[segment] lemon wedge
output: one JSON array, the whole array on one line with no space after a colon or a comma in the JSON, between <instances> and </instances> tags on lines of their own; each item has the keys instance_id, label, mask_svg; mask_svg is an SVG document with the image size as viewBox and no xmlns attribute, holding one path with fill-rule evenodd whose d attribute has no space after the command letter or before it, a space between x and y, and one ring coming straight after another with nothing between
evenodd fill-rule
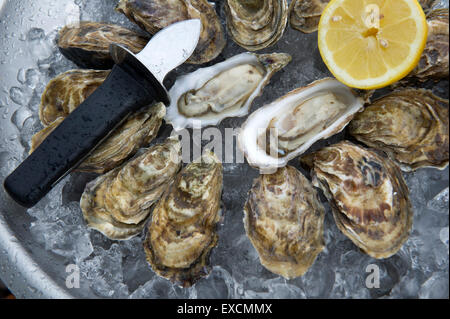
<instances>
[{"instance_id":1,"label":"lemon wedge","mask_svg":"<svg viewBox=\"0 0 450 319\"><path fill-rule=\"evenodd\" d=\"M418 63L426 44L428 31L425 14L417 0L332 0L323 11L318 28L318 43L321 56L328 68L338 80L350 87L362 89L375 89L387 86L401 79L410 73Z\"/></svg>"}]
</instances>

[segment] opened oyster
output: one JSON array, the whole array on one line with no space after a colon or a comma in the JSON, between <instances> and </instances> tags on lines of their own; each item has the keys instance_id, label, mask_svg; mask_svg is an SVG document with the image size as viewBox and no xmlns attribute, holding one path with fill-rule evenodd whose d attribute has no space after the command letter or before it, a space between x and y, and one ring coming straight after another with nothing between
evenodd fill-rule
<instances>
[{"instance_id":1,"label":"opened oyster","mask_svg":"<svg viewBox=\"0 0 450 319\"><path fill-rule=\"evenodd\" d=\"M242 47L250 51L260 50L275 44L282 36L286 27L288 8L286 0L227 0L225 4L225 10L227 21L227 28L233 40Z\"/></svg>"},{"instance_id":2,"label":"opened oyster","mask_svg":"<svg viewBox=\"0 0 450 319\"><path fill-rule=\"evenodd\" d=\"M76 171L93 172L102 174L118 166L125 160L136 153L140 147L147 145L155 138L159 130L165 115L165 106L161 103L145 107L133 114L122 124L91 153L76 169ZM33 136L32 140L30 153L34 151L42 142L64 119L64 117L60 117L47 127Z\"/></svg>"},{"instance_id":3,"label":"opened oyster","mask_svg":"<svg viewBox=\"0 0 450 319\"><path fill-rule=\"evenodd\" d=\"M214 66L200 69L178 79L170 91L171 104L167 111L166 120L177 130L187 127L193 127L194 121L198 121L202 126L217 125L226 117L239 117L247 115L254 99L261 94L263 89L269 82L272 76L290 62L291 58L288 54L278 53L257 55L250 53L242 53Z\"/></svg>"},{"instance_id":4,"label":"opened oyster","mask_svg":"<svg viewBox=\"0 0 450 319\"><path fill-rule=\"evenodd\" d=\"M270 175L262 175L254 181L253 186L249 193L244 209L244 223L247 234L260 257L260 261L267 269L288 279L294 278L303 275L313 263L317 255L324 249L323 226L325 209L318 199L316 191L308 180L295 167L287 166Z\"/></svg>"},{"instance_id":5,"label":"opened oyster","mask_svg":"<svg viewBox=\"0 0 450 319\"><path fill-rule=\"evenodd\" d=\"M146 150L142 155L98 178L88 184L81 198L80 204L83 214L88 226L101 232L110 239L124 240L135 236L141 232L150 213L152 205L157 202L167 187L173 180L181 165L181 145L177 137L170 137L162 144L158 144Z\"/></svg>"},{"instance_id":6,"label":"opened oyster","mask_svg":"<svg viewBox=\"0 0 450 319\"><path fill-rule=\"evenodd\" d=\"M41 103L39 109L39 117L43 125L46 126L50 125L59 117L65 117L77 107L95 91L104 81L109 74L110 71L87 70L79 70L70 70L57 76L48 83L41 99Z\"/></svg>"},{"instance_id":7,"label":"opened oyster","mask_svg":"<svg viewBox=\"0 0 450 319\"><path fill-rule=\"evenodd\" d=\"M321 15L326 6L330 0L293 0L289 8L289 19L291 27L305 33L311 33L317 31Z\"/></svg>"},{"instance_id":8,"label":"opened oyster","mask_svg":"<svg viewBox=\"0 0 450 319\"><path fill-rule=\"evenodd\" d=\"M238 140L240 148L245 155L249 164L264 170L284 166L292 159L304 153L316 141L327 138L340 132L352 119L356 113L362 109L363 105L362 99L356 96L351 89L334 79L328 78L314 82L307 87L294 90L272 103L259 109L250 116L241 128Z\"/></svg>"},{"instance_id":9,"label":"opened oyster","mask_svg":"<svg viewBox=\"0 0 450 319\"><path fill-rule=\"evenodd\" d=\"M122 13L130 20L151 34L155 34L160 30L176 22L197 18L201 20L203 26L197 48L188 60L187 63L199 64L209 62L218 56L224 48L226 43L224 32L222 26L213 6L205 0L121 0L115 9Z\"/></svg>"},{"instance_id":10,"label":"opened oyster","mask_svg":"<svg viewBox=\"0 0 450 319\"><path fill-rule=\"evenodd\" d=\"M358 140L371 147L381 149L400 165L402 169L408 171L428 166L444 169L449 163L449 123L448 100L442 100L429 91L421 89L404 89L392 93L376 101L356 116L349 126L349 132ZM440 104L447 104L447 108Z\"/></svg>"},{"instance_id":11,"label":"opened oyster","mask_svg":"<svg viewBox=\"0 0 450 319\"><path fill-rule=\"evenodd\" d=\"M375 258L387 258L395 254L408 238L413 223L413 213L409 197L409 192L400 170L394 162L378 153L355 145L346 141L339 143L302 158L303 162L312 168L313 184L323 190L330 203L337 226L356 245L369 255Z\"/></svg>"},{"instance_id":12,"label":"opened oyster","mask_svg":"<svg viewBox=\"0 0 450 319\"><path fill-rule=\"evenodd\" d=\"M113 43L121 44L134 53L140 53L150 39L124 27L111 24L94 22L82 22L77 24L64 27L59 33L59 37L57 43L61 53L80 67L85 68L107 69L111 68L114 64L109 52L109 45Z\"/></svg>"},{"instance_id":13,"label":"opened oyster","mask_svg":"<svg viewBox=\"0 0 450 319\"><path fill-rule=\"evenodd\" d=\"M177 176L175 181L166 191L154 209L144 246L148 261L152 268L157 274L185 287L191 286L200 278L207 275L210 271L209 256L211 249L217 244L218 238L216 231L216 225L221 217L220 204L222 189L222 165L214 153L208 152L202 156L201 160L188 164Z\"/></svg>"}]
</instances>

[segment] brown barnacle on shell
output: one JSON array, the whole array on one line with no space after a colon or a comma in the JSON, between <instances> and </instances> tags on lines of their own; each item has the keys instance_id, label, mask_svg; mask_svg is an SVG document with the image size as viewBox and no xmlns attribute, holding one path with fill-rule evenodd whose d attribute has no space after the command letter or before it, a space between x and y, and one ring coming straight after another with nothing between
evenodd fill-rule
<instances>
[{"instance_id":1,"label":"brown barnacle on shell","mask_svg":"<svg viewBox=\"0 0 450 319\"><path fill-rule=\"evenodd\" d=\"M272 272L289 279L301 276L311 267L317 256L324 249L323 226L325 210L319 199L316 191L309 180L299 171L291 166L286 166L272 174L262 175L255 179L244 207L244 224L247 235L258 253L262 265Z\"/></svg>"},{"instance_id":2,"label":"brown barnacle on shell","mask_svg":"<svg viewBox=\"0 0 450 319\"><path fill-rule=\"evenodd\" d=\"M152 213L152 217L148 227L148 232L144 244L147 260L151 267L158 275L168 279L181 286L186 287L193 285L196 281L210 272L209 255L212 248L217 245L218 237L216 226L221 217L220 201L222 190L222 165L214 153L208 152L202 156L200 161L195 161L187 165L177 176L173 184L166 191Z\"/></svg>"},{"instance_id":3,"label":"brown barnacle on shell","mask_svg":"<svg viewBox=\"0 0 450 319\"><path fill-rule=\"evenodd\" d=\"M300 31L304 33L311 33L317 31L319 23L322 13L326 6L329 2L329 0L293 0L290 5L289 10L289 20L291 27Z\"/></svg>"},{"instance_id":4,"label":"brown barnacle on shell","mask_svg":"<svg viewBox=\"0 0 450 319\"><path fill-rule=\"evenodd\" d=\"M400 170L396 164L381 153L358 146L347 141L324 148L301 159L304 164L312 169L313 185L322 189L330 203L337 226L351 241L369 255L378 259L387 258L397 253L409 236L413 220L413 212L409 197L409 192Z\"/></svg>"},{"instance_id":5,"label":"brown barnacle on shell","mask_svg":"<svg viewBox=\"0 0 450 319\"><path fill-rule=\"evenodd\" d=\"M379 99L369 106L362 112L356 115L349 125L349 133L359 141L371 147L379 149L388 154L405 171L415 170L422 167L432 167L443 169L449 165L449 120L448 101L435 96L431 91L422 89L401 89Z\"/></svg>"},{"instance_id":6,"label":"brown barnacle on shell","mask_svg":"<svg viewBox=\"0 0 450 319\"><path fill-rule=\"evenodd\" d=\"M62 54L80 67L85 68L110 69L114 64L109 51L110 44L114 43L122 45L126 47L134 53L139 53L145 46L148 42L149 38L129 29L117 25L106 23L84 21L73 25L65 26L59 33L57 44Z\"/></svg>"},{"instance_id":7,"label":"brown barnacle on shell","mask_svg":"<svg viewBox=\"0 0 450 319\"><path fill-rule=\"evenodd\" d=\"M170 137L164 143L155 145L145 150L142 155L138 156L125 164L99 177L88 184L81 198L80 204L84 218L88 226L101 232L110 239L119 240L125 240L137 235L142 231L149 216L152 206L156 203L175 177L181 166L181 145L177 137Z\"/></svg>"},{"instance_id":8,"label":"brown barnacle on shell","mask_svg":"<svg viewBox=\"0 0 450 319\"><path fill-rule=\"evenodd\" d=\"M207 0L121 0L115 10L124 14L129 20L135 23L144 30L152 34L156 33L160 30L176 22L192 19L200 19L203 27L201 33L199 42L196 49L187 62L194 64L200 64L208 62L214 59L221 53L225 46L226 42L224 32L219 18L216 13L215 9Z\"/></svg>"}]
</instances>

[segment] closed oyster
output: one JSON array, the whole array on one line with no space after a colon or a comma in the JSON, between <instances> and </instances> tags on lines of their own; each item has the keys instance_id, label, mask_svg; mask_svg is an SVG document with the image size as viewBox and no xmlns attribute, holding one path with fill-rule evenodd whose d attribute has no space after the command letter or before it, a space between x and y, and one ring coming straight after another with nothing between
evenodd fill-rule
<instances>
[{"instance_id":1,"label":"closed oyster","mask_svg":"<svg viewBox=\"0 0 450 319\"><path fill-rule=\"evenodd\" d=\"M201 126L217 125L226 117L239 117L247 115L254 99L261 94L263 89L269 82L272 76L290 62L291 58L288 54L278 53L257 55L250 53L243 53L210 67L200 69L192 73L179 78L169 92L171 104L167 111L166 120L177 130L194 125L194 121L200 121Z\"/></svg>"},{"instance_id":2,"label":"closed oyster","mask_svg":"<svg viewBox=\"0 0 450 319\"><path fill-rule=\"evenodd\" d=\"M361 98L356 96L352 90L335 79L327 78L314 82L307 87L294 90L272 103L259 109L251 115L243 125L238 138L240 148L245 155L249 164L263 170L286 166L288 161L304 153L316 141L327 138L340 132L351 121L355 114L363 108L363 102Z\"/></svg>"},{"instance_id":3,"label":"closed oyster","mask_svg":"<svg viewBox=\"0 0 450 319\"><path fill-rule=\"evenodd\" d=\"M59 117L65 117L77 107L100 86L109 74L110 71L88 70L71 70L57 76L49 82L42 96L39 111L39 117L43 125L47 126L51 124Z\"/></svg>"},{"instance_id":4,"label":"closed oyster","mask_svg":"<svg viewBox=\"0 0 450 319\"><path fill-rule=\"evenodd\" d=\"M170 137L162 144L158 144L149 148L141 155L127 163L99 177L87 185L80 202L84 218L88 226L101 232L110 239L125 240L137 235L141 232L150 213L152 205L156 203L181 167L181 145L177 137Z\"/></svg>"},{"instance_id":5,"label":"closed oyster","mask_svg":"<svg viewBox=\"0 0 450 319\"><path fill-rule=\"evenodd\" d=\"M302 158L303 162L312 168L313 184L323 190L330 203L337 226L351 241L369 255L375 258L387 258L395 254L408 238L413 223L413 212L409 198L409 192L400 170L395 163L388 158L371 150L364 149L349 142L344 141Z\"/></svg>"},{"instance_id":6,"label":"closed oyster","mask_svg":"<svg viewBox=\"0 0 450 319\"><path fill-rule=\"evenodd\" d=\"M289 8L289 19L291 27L305 33L311 33L317 31L321 15L326 6L330 0L293 0Z\"/></svg>"},{"instance_id":7,"label":"closed oyster","mask_svg":"<svg viewBox=\"0 0 450 319\"><path fill-rule=\"evenodd\" d=\"M424 11L428 11L440 0L419 0L419 2L424 10Z\"/></svg>"},{"instance_id":8,"label":"closed oyster","mask_svg":"<svg viewBox=\"0 0 450 319\"><path fill-rule=\"evenodd\" d=\"M302 276L314 262L317 255L324 249L323 226L325 210L318 198L316 191L308 180L295 167L287 166L270 175L262 175L254 181L253 186L249 193L244 209L244 224L247 234L260 257L260 261L267 269L288 279Z\"/></svg>"},{"instance_id":9,"label":"closed oyster","mask_svg":"<svg viewBox=\"0 0 450 319\"><path fill-rule=\"evenodd\" d=\"M201 20L203 28L201 32L199 43L196 49L187 62L194 64L200 64L208 62L216 58L222 51L226 44L225 36L222 26L213 6L205 0L121 0L115 9L122 13L130 20L151 34L155 34L160 30L176 22L197 18Z\"/></svg>"},{"instance_id":10,"label":"closed oyster","mask_svg":"<svg viewBox=\"0 0 450 319\"><path fill-rule=\"evenodd\" d=\"M122 124L91 153L76 169L76 171L93 172L102 174L118 166L125 160L136 153L140 147L147 145L155 138L159 130L165 115L165 105L159 102L158 104L146 107L133 114ZM60 116L57 120L33 136L32 140L30 153L32 153L42 142L65 118Z\"/></svg>"},{"instance_id":11,"label":"closed oyster","mask_svg":"<svg viewBox=\"0 0 450 319\"><path fill-rule=\"evenodd\" d=\"M349 126L350 134L363 143L367 145L384 151L406 171L429 166L443 169L449 164L449 123L448 100L442 100L429 91L422 89L404 89L392 93L376 101L356 116ZM447 104L446 108L440 103Z\"/></svg>"},{"instance_id":12,"label":"closed oyster","mask_svg":"<svg viewBox=\"0 0 450 319\"><path fill-rule=\"evenodd\" d=\"M286 27L288 8L286 0L227 0L225 4L225 10L227 21L227 28L233 40L242 47L250 51L260 50L275 44L282 36Z\"/></svg>"},{"instance_id":13,"label":"closed oyster","mask_svg":"<svg viewBox=\"0 0 450 319\"><path fill-rule=\"evenodd\" d=\"M220 201L222 190L222 165L213 153L209 152L202 156L201 160L188 164L177 176L174 183L166 191L156 206L152 214L151 222L148 227L148 233L144 243L144 247L148 261L154 271L159 275L166 278L179 285L186 287L193 285L198 279L208 274L210 270L209 261L209 255L212 248L217 244L218 238L216 231L216 225L220 218Z\"/></svg>"},{"instance_id":14,"label":"closed oyster","mask_svg":"<svg viewBox=\"0 0 450 319\"><path fill-rule=\"evenodd\" d=\"M139 53L145 47L149 40L148 38L133 31L120 26L106 23L90 22L81 22L81 23L64 27L59 33L57 44L62 54L82 68L110 69L114 64L109 52L109 45L113 43L121 44L134 53Z\"/></svg>"}]
</instances>

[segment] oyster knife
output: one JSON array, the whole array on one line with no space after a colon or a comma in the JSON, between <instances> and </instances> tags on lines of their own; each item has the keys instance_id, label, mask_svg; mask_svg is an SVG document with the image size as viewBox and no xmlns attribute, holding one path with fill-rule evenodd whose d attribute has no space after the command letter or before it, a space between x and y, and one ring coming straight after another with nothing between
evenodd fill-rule
<instances>
[{"instance_id":1,"label":"oyster knife","mask_svg":"<svg viewBox=\"0 0 450 319\"><path fill-rule=\"evenodd\" d=\"M201 22L197 19L192 19L175 23L155 34L147 45L139 54L135 55L124 47L114 44L110 45L110 52L115 64L110 74L99 88L95 91L79 106L42 142L40 146L5 179L4 187L7 192L16 202L25 207L32 207L42 199L58 182L80 164L107 137L136 110L156 102L162 102L168 106L169 99L165 88L162 83L166 74L186 61L194 51L198 43L201 30Z\"/></svg>"}]
</instances>

